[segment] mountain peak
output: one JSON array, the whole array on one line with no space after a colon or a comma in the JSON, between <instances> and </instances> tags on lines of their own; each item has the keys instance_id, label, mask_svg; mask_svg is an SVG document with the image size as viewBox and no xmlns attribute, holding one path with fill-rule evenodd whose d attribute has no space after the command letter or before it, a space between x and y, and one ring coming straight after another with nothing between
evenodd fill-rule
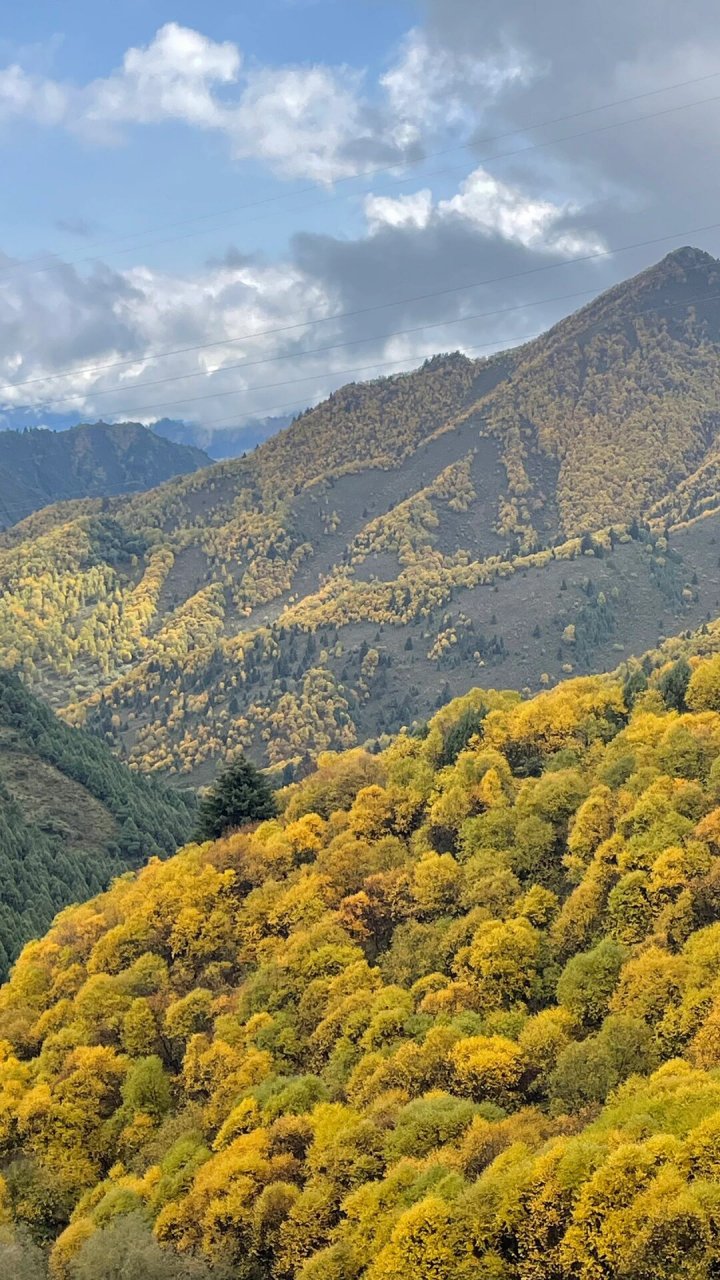
<instances>
[{"instance_id":1,"label":"mountain peak","mask_svg":"<svg viewBox=\"0 0 720 1280\"><path fill-rule=\"evenodd\" d=\"M720 261L712 256L709 252L692 245L684 245L668 253L657 265L661 267L667 263L673 263L687 269L697 269L703 267L714 270L720 266Z\"/></svg>"}]
</instances>

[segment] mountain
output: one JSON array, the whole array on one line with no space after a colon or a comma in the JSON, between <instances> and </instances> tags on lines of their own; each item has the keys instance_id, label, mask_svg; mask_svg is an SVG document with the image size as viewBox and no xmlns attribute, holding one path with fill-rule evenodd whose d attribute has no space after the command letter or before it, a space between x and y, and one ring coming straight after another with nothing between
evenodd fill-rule
<instances>
[{"instance_id":1,"label":"mountain","mask_svg":"<svg viewBox=\"0 0 720 1280\"><path fill-rule=\"evenodd\" d=\"M720 613L720 463L717 407L720 402L720 262L687 247L601 297L526 346L482 361L440 354L412 373L346 386L243 458L223 462L139 495L49 507L6 533L0 542L0 656L73 724L86 724L142 769L198 783L210 781L222 756L239 748L288 777L300 775L317 752L351 746L427 719L442 702L476 684L536 690L590 670L606 669Z\"/></svg>"},{"instance_id":2,"label":"mountain","mask_svg":"<svg viewBox=\"0 0 720 1280\"><path fill-rule=\"evenodd\" d=\"M12 525L45 505L64 499L111 495L149 488L175 476L197 470L211 460L198 448L170 443L138 423L99 424L83 424L61 432L39 428L0 431L0 524Z\"/></svg>"},{"instance_id":3,"label":"mountain","mask_svg":"<svg viewBox=\"0 0 720 1280\"><path fill-rule=\"evenodd\" d=\"M711 1280L720 1252L718 1185L720 1114L720 774L720 657L688 669L682 691L661 667L630 707L621 683L606 677L578 678L525 702L515 693L475 691L441 709L421 734L402 734L376 756L359 749L321 759L318 770L283 793L281 817L154 863L85 905L66 910L43 940L27 947L0 995L0 1237L16 1275L43 1276L41 1246L49 1246L52 1280L106 1276L312 1280L595 1280Z\"/></svg>"},{"instance_id":4,"label":"mountain","mask_svg":"<svg viewBox=\"0 0 720 1280\"><path fill-rule=\"evenodd\" d=\"M255 419L237 427L216 428L170 419L160 419L152 424L153 433L175 442L200 447L211 459L222 460L242 455L289 425L291 418L287 415Z\"/></svg>"},{"instance_id":5,"label":"mountain","mask_svg":"<svg viewBox=\"0 0 720 1280\"><path fill-rule=\"evenodd\" d=\"M179 792L167 790L157 782L132 773L91 735L68 727L25 689L15 675L3 673L0 678L0 975L4 975L26 939L42 934L59 908L88 897L106 886L112 878L152 856L167 856L189 835L193 818L193 804Z\"/></svg>"}]
</instances>

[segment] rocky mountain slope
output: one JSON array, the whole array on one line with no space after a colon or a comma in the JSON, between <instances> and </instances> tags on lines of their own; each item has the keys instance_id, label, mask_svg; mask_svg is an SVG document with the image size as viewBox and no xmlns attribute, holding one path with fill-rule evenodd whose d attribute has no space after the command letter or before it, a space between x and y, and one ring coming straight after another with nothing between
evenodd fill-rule
<instances>
[{"instance_id":1,"label":"rocky mountain slope","mask_svg":"<svg viewBox=\"0 0 720 1280\"><path fill-rule=\"evenodd\" d=\"M0 654L73 722L92 726L140 767L203 783L226 752L241 748L290 775L320 749L347 746L426 718L441 701L476 684L537 689L583 671L609 668L682 629L697 627L720 611L720 474L716 438L720 384L720 263L700 251L682 248L522 347L486 361L439 355L412 373L343 388L248 455L186 476L136 497L49 507L5 534L0 549Z\"/></svg>"},{"instance_id":2,"label":"rocky mountain slope","mask_svg":"<svg viewBox=\"0 0 720 1280\"><path fill-rule=\"evenodd\" d=\"M21 431L0 431L0 526L12 525L47 504L66 499L132 493L154 486L174 476L190 472L207 465L210 459L199 449L165 440L138 423L81 425L59 432L38 428Z\"/></svg>"}]
</instances>

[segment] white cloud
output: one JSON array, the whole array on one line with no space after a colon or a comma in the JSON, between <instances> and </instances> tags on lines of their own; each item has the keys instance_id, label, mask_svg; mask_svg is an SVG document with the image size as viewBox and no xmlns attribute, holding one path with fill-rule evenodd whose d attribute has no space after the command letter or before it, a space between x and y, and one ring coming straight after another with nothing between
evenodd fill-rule
<instances>
[{"instance_id":1,"label":"white cloud","mask_svg":"<svg viewBox=\"0 0 720 1280\"><path fill-rule=\"evenodd\" d=\"M434 205L431 189L425 188L414 193L395 197L368 195L365 199L364 208L371 235L387 229L426 229L432 222L436 227L455 219L462 220L483 236L496 236L527 249L571 255L595 251L604 248L602 239L594 233L573 229L567 224L581 213L581 207L575 201L558 204L548 199L532 197L519 187L501 181L479 166L461 184L457 194Z\"/></svg>"},{"instance_id":2,"label":"white cloud","mask_svg":"<svg viewBox=\"0 0 720 1280\"><path fill-rule=\"evenodd\" d=\"M326 357L267 366L225 370L226 366L292 353L301 335L282 333L236 341L241 335L298 324L332 311L334 305L326 290L290 263L268 265L246 262L239 265L218 264L195 273L179 274L138 267L121 272L99 267L87 276L59 262L40 275L10 270L0 301L0 407L45 406L51 412L78 414L78 418L112 417L154 419L166 412L209 420L235 412L238 422L312 389L303 385L282 390L248 390L263 384L316 373L321 393L332 388L332 367ZM174 355L156 362L148 352L178 351ZM69 368L76 372L46 383L42 379ZM5 269L17 265L6 258ZM117 362L115 368L96 368ZM10 383L24 384L9 391Z\"/></svg>"},{"instance_id":3,"label":"white cloud","mask_svg":"<svg viewBox=\"0 0 720 1280\"><path fill-rule=\"evenodd\" d=\"M0 297L0 383L24 383L73 367L73 375L47 384L36 381L0 395L11 406L31 404L82 417L190 417L209 423L232 416L239 424L293 401L308 403L347 381L348 371L363 379L392 359L411 364L434 350L522 339L541 313L523 316L526 265L594 251L603 241L581 225L590 196L564 200L555 193L575 186L523 178L519 161L509 183L477 166L450 197L438 200L427 186L400 196L369 194L363 204L368 229L361 236L295 235L290 260L270 265L235 251L195 272L158 271L150 266L83 272L58 262L37 274L7 260ZM511 91L528 83L539 64L502 45L492 56L430 43L421 31L410 32L386 76L374 83L360 70L322 65L263 66L247 62L238 47L170 22L145 47L129 49L114 73L85 85L69 85L15 65L0 71L0 121L28 119L41 126L64 128L100 144L120 141L131 129L174 121L222 136L236 158L259 158L277 174L328 184L361 168L395 163L456 140L469 141L490 106L505 106ZM473 321L472 311L506 307L509 288L465 294L465 282L501 279L504 272L519 308L505 321ZM204 346L157 361L149 353ZM303 356L303 348L336 344L349 346ZM119 367L82 373L84 367L130 360ZM234 339L257 330L277 330L246 342ZM302 326L326 314L334 317L317 329ZM280 364L230 366L280 357Z\"/></svg>"},{"instance_id":4,"label":"white cloud","mask_svg":"<svg viewBox=\"0 0 720 1280\"><path fill-rule=\"evenodd\" d=\"M213 93L214 87L231 84L237 80L242 62L240 51L231 42L217 43L191 29L170 23L160 29L151 43L145 48L131 48L125 54L121 70L107 78L94 81L82 94L84 110L82 114L84 124L156 123L168 119L181 120L191 125L204 128L224 128L225 110Z\"/></svg>"},{"instance_id":5,"label":"white cloud","mask_svg":"<svg viewBox=\"0 0 720 1280\"><path fill-rule=\"evenodd\" d=\"M0 70L0 124L25 117L44 126L55 126L63 123L67 115L69 96L67 89L51 80L25 72L19 65L14 64Z\"/></svg>"},{"instance_id":6,"label":"white cloud","mask_svg":"<svg viewBox=\"0 0 720 1280\"><path fill-rule=\"evenodd\" d=\"M0 71L0 121L25 119L44 126L60 126L101 143L120 141L127 127L177 121L192 127L224 133L236 158L262 158L276 171L287 177L306 177L326 184L358 169L353 149L362 140L372 140L372 126L362 91L362 74L346 67L308 66L244 67L241 51L231 42L218 43L192 29L171 22L160 29L148 46L128 49L119 70L84 86L74 86L27 73L17 63Z\"/></svg>"},{"instance_id":7,"label":"white cloud","mask_svg":"<svg viewBox=\"0 0 720 1280\"><path fill-rule=\"evenodd\" d=\"M524 81L531 72L513 52L487 60L430 48L419 30L409 34L395 63L376 86L366 87L364 74L347 66L307 65L244 65L242 53L233 42L216 42L197 31L172 22L160 28L148 46L128 49L118 70L81 87L26 72L18 63L0 71L0 120L25 119L47 126L59 126L101 142L119 141L128 127L178 121L195 128L224 133L236 158L259 157L285 177L307 177L325 184L381 163L399 162L427 136L461 123L472 124L507 85Z\"/></svg>"},{"instance_id":8,"label":"white cloud","mask_svg":"<svg viewBox=\"0 0 720 1280\"><path fill-rule=\"evenodd\" d=\"M151 43L144 48L131 48L126 52L121 69L109 76L79 87L27 72L16 63L0 71L0 120L25 118L44 125L62 125L69 130L103 137L109 131L128 124L156 123L170 119L181 120L196 127L225 128L225 110L214 94L215 87L229 84L237 79L241 64L240 51L231 43L217 43L190 29L170 23L160 29Z\"/></svg>"},{"instance_id":9,"label":"white cloud","mask_svg":"<svg viewBox=\"0 0 720 1280\"><path fill-rule=\"evenodd\" d=\"M292 260L269 264L231 252L197 272L175 273L140 265L121 272L99 267L86 274L58 261L39 273L21 271L21 264L6 259L0 310L0 409L31 405L84 418L138 418L148 421L167 415L210 423L232 417L235 424L320 398L351 377L398 370L384 368L386 361L402 361L406 368L433 351L489 342L510 345L538 323L541 312L524 316L522 305L498 326L492 318L493 293L482 304L489 320L472 321L478 295L461 287L473 262L469 288L484 276L518 273L547 253L566 258L602 247L600 238L572 227L573 209L529 196L476 170L453 197L434 204L428 188L396 199L373 195L366 203L369 233L355 240L310 236ZM389 278L402 305L385 312ZM41 380L69 367L76 372L48 383ZM496 292L500 309L508 304L503 286ZM157 361L152 352L176 352ZM367 317L377 302L381 314ZM329 317L318 329L312 322Z\"/></svg>"},{"instance_id":10,"label":"white cloud","mask_svg":"<svg viewBox=\"0 0 720 1280\"><path fill-rule=\"evenodd\" d=\"M400 228L424 228L429 222L432 212L432 192L426 188L412 194L391 197L368 195L364 202L364 209L371 231L376 231L385 227Z\"/></svg>"},{"instance_id":11,"label":"white cloud","mask_svg":"<svg viewBox=\"0 0 720 1280\"><path fill-rule=\"evenodd\" d=\"M501 181L479 166L463 182L457 194L449 199L440 201L436 209L440 218L459 217L471 223L485 234L495 234L530 249L558 252L569 255L603 249L603 242L596 234L562 228L562 223L580 212L576 203L559 205L549 200L530 197L517 187Z\"/></svg>"},{"instance_id":12,"label":"white cloud","mask_svg":"<svg viewBox=\"0 0 720 1280\"><path fill-rule=\"evenodd\" d=\"M238 106L225 114L225 123L235 154L240 157L261 157L288 177L306 177L326 183L356 171L357 163L346 150L350 142L365 131L360 94L361 76L347 68L339 70L321 66L250 70Z\"/></svg>"},{"instance_id":13,"label":"white cloud","mask_svg":"<svg viewBox=\"0 0 720 1280\"><path fill-rule=\"evenodd\" d=\"M391 115L398 122L395 128L404 133L404 143L420 137L426 129L476 121L508 86L526 84L535 75L532 66L510 47L495 57L487 58L471 53L459 53L437 44L431 45L424 30L414 28L405 38L397 61L382 78L381 83L387 95Z\"/></svg>"}]
</instances>

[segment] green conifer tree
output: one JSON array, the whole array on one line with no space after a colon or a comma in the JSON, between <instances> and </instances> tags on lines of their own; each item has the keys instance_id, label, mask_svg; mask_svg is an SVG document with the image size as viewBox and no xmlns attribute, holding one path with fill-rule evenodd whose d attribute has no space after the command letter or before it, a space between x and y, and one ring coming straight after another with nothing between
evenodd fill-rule
<instances>
[{"instance_id":1,"label":"green conifer tree","mask_svg":"<svg viewBox=\"0 0 720 1280\"><path fill-rule=\"evenodd\" d=\"M215 782L201 800L199 807L197 840L218 839L230 830L246 823L263 821L276 815L277 808L273 793L266 779L250 761L242 756L224 769Z\"/></svg>"}]
</instances>

